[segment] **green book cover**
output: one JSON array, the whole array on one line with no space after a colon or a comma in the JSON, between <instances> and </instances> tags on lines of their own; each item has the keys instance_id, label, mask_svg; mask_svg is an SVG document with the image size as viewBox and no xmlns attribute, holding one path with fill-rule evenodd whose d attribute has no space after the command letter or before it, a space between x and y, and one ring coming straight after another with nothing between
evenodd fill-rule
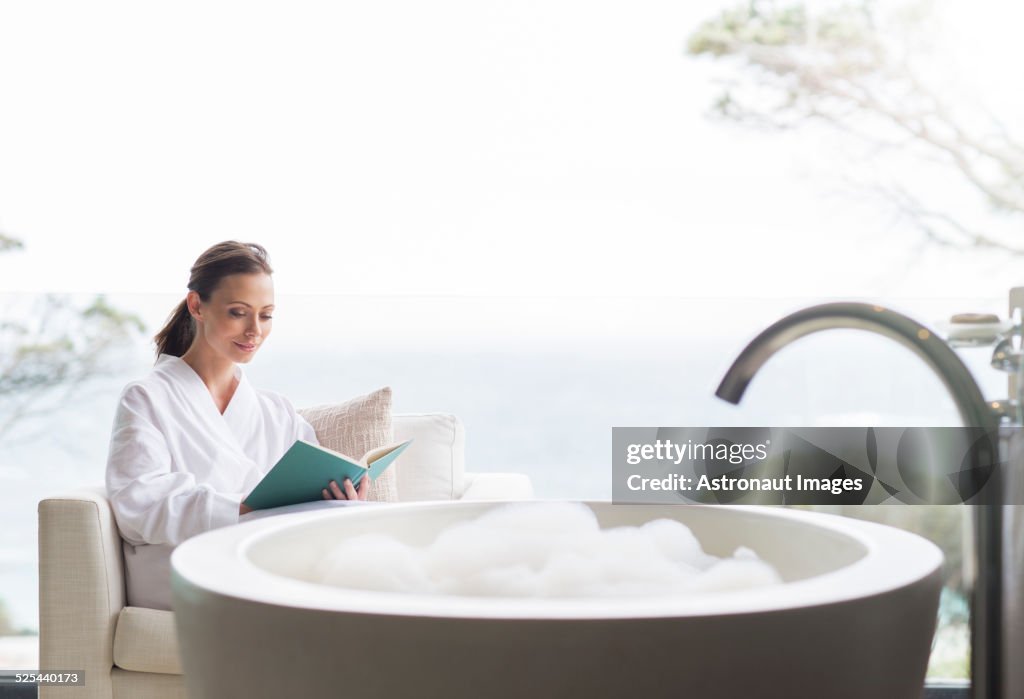
<instances>
[{"instance_id":1,"label":"green book cover","mask_svg":"<svg viewBox=\"0 0 1024 699\"><path fill-rule=\"evenodd\" d=\"M359 461L324 447L297 440L264 477L242 503L256 510L314 501L322 499L322 491L333 479L342 487L344 478L348 477L355 486L367 472L373 482L413 440L390 445L371 450Z\"/></svg>"}]
</instances>

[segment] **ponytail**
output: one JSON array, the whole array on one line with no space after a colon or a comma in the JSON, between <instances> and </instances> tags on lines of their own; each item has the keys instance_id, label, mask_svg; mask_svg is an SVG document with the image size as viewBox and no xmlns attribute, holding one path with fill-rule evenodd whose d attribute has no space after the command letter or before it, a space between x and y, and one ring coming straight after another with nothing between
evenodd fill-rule
<instances>
[{"instance_id":1,"label":"ponytail","mask_svg":"<svg viewBox=\"0 0 1024 699\"><path fill-rule=\"evenodd\" d=\"M195 325L187 306L186 300L182 300L169 317L165 325L154 338L157 347L156 351L157 355L164 354L181 357L190 347L195 334Z\"/></svg>"}]
</instances>

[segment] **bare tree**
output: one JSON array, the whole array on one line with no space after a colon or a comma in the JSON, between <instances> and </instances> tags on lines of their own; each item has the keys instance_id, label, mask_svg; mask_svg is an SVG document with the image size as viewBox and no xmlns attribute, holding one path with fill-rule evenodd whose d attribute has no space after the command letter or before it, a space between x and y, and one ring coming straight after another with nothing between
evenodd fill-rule
<instances>
[{"instance_id":1,"label":"bare tree","mask_svg":"<svg viewBox=\"0 0 1024 699\"><path fill-rule=\"evenodd\" d=\"M90 380L114 371L115 350L126 344L135 333L145 331L145 326L138 316L113 308L101 294L83 307L64 296L47 294L32 300L31 307L18 309L17 314L9 307L0 318L0 441L8 436L16 424L30 418L48 414L54 405L66 405ZM0 252L22 248L22 242L0 233Z\"/></svg>"},{"instance_id":2,"label":"bare tree","mask_svg":"<svg viewBox=\"0 0 1024 699\"><path fill-rule=\"evenodd\" d=\"M872 154L895 150L921 158L931 173L941 169L981 197L993 214L1024 221L1024 147L1001 121L978 104L949 98L934 79L925 81L919 62L922 28L928 18L928 2L917 2L900 14L883 18L870 0L834 4L816 12L804 4L785 5L769 0L753 0L704 22L688 39L688 53L734 62L736 69L712 110L722 118L749 125L786 130L820 122L870 145ZM900 212L934 243L962 248L994 248L1017 255L1024 255L1024 234L994 234L984 224L970 223L944 201L932 201L930 192L915 192L911 182L892 180L868 186L889 205Z\"/></svg>"}]
</instances>

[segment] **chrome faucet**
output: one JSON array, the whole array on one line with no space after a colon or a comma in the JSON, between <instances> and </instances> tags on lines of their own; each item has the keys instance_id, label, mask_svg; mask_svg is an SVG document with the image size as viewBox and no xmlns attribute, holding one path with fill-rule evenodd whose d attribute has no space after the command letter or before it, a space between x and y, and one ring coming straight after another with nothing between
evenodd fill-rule
<instances>
[{"instance_id":1,"label":"chrome faucet","mask_svg":"<svg viewBox=\"0 0 1024 699\"><path fill-rule=\"evenodd\" d=\"M783 318L767 328L745 347L723 378L716 392L717 397L737 405L754 375L775 353L792 342L815 332L837 328L865 330L893 339L919 356L937 375L950 392L965 426L984 428L989 435L996 433L1005 410L1001 409L1002 401L988 402L967 368L954 351L931 330L910 318L880 306L858 303L831 303L803 309ZM977 574L972 599L971 622L971 654L972 696L976 699L1001 699L1002 645L1002 507L995 504L973 506Z\"/></svg>"}]
</instances>

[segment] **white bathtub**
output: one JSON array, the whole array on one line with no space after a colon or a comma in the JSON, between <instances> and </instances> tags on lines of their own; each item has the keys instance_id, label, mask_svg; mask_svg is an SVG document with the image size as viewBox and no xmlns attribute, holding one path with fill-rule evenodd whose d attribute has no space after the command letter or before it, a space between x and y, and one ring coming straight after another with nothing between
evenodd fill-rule
<instances>
[{"instance_id":1,"label":"white bathtub","mask_svg":"<svg viewBox=\"0 0 1024 699\"><path fill-rule=\"evenodd\" d=\"M179 545L172 557L174 604L187 687L191 698L254 697L627 697L895 699L920 697L933 635L941 583L942 552L927 540L894 528L816 513L761 507L617 505L588 501L602 527L637 525L663 516L690 526L708 553L727 556L739 545L749 546L781 572L785 585L681 598L593 599L529 599L446 597L343 589L300 580L294 575L335 541L357 533L386 532L410 543L429 543L444 526L507 503L454 503L444 502L362 507L278 516L209 532Z\"/></svg>"}]
</instances>

